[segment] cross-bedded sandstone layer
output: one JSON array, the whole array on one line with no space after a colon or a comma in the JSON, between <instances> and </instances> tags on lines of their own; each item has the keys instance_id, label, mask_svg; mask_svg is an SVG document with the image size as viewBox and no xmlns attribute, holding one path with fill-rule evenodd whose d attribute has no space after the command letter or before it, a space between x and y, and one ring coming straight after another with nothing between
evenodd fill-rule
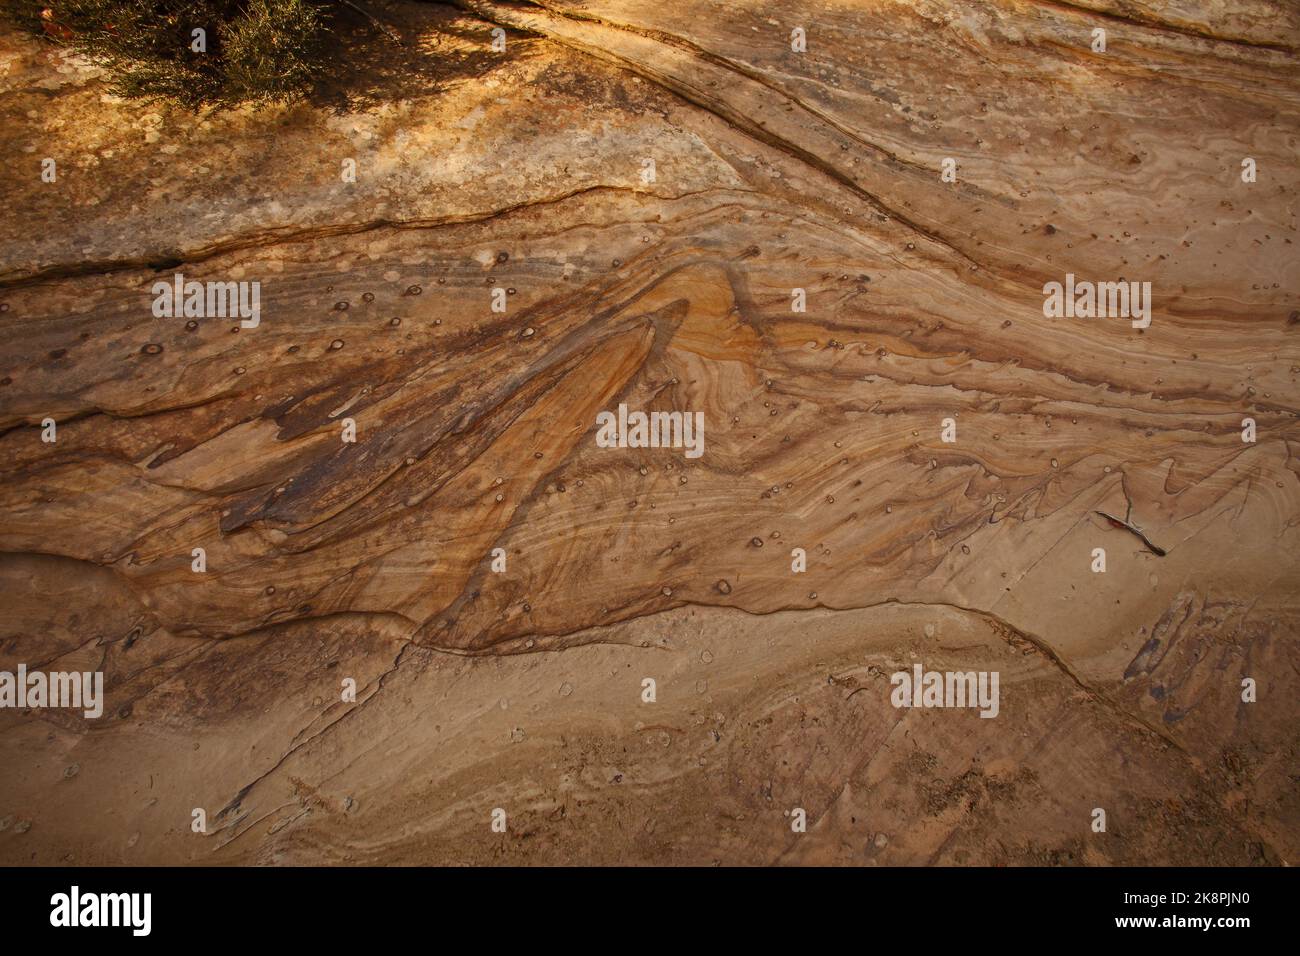
<instances>
[{"instance_id":1,"label":"cross-bedded sandstone layer","mask_svg":"<svg viewBox=\"0 0 1300 956\"><path fill-rule=\"evenodd\" d=\"M0 236L1 669L103 670L109 706L99 721L58 710L0 711L0 860L7 862L1279 863L1296 855L1297 398L1300 323L1296 236L1300 16L1284 2L1147 4L898 2L812 4L464 3L458 9L401 2L374 7L403 37L341 102L197 115L108 98L95 69L16 35L0 39L2 147L12 169ZM892 707L889 675L913 667L1002 674L1000 715ZM597 446L595 416L618 407L704 412L706 454ZM1066 278L1152 283L1151 320L1044 318L1043 285ZM153 316L153 283L186 279L261 282L261 321ZM190 832L192 808L207 810L207 833ZM55 184L38 178L45 156L59 163ZM1098 514L1124 517L1157 549ZM807 811L808 833L791 833L793 808ZM492 26L507 29L506 52L492 52Z\"/></svg>"}]
</instances>

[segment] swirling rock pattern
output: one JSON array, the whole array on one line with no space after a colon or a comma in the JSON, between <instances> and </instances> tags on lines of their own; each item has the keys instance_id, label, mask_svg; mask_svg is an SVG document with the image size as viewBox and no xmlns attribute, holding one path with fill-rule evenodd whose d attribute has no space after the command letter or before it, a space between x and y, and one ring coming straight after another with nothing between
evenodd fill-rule
<instances>
[{"instance_id":1,"label":"swirling rock pattern","mask_svg":"<svg viewBox=\"0 0 1300 956\"><path fill-rule=\"evenodd\" d=\"M1297 427L1300 315L1296 223L1300 13L1280 0L1162 4L1007 0L755 5L608 0L521 4L466 0L457 9L396 1L374 7L403 37L360 100L198 116L111 98L93 67L25 37L0 39L4 153L13 160L0 266L0 575L5 583L0 669L103 670L109 703L99 721L66 710L0 711L0 809L0 862L1283 863L1297 854ZM913 667L1001 673L1001 713L894 708L889 675ZM261 320L154 318L151 285L180 271L187 279L261 282ZM706 453L598 446L595 416L618 407L704 413ZM1151 282L1151 320L1045 318L1043 285L1066 278ZM39 181L44 156L58 161L57 183ZM207 833L190 831L194 807L208 811Z\"/></svg>"}]
</instances>

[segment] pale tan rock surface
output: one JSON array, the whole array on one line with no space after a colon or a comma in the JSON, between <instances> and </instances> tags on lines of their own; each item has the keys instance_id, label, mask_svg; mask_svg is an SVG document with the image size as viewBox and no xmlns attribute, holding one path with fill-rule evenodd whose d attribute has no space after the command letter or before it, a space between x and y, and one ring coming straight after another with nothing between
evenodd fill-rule
<instances>
[{"instance_id":1,"label":"pale tan rock surface","mask_svg":"<svg viewBox=\"0 0 1300 956\"><path fill-rule=\"evenodd\" d=\"M43 42L0 36L0 147L10 162L0 254L0 669L103 670L109 704L99 721L58 709L0 713L0 863L411 863L1282 864L1297 856L1297 560L1300 289L1296 236L1300 15L1288 3L842 2L828 4L466 3L374 5L404 37L343 100L199 115L107 97L98 71ZM153 317L151 284L181 271L188 279L261 282L261 322ZM893 707L889 675L918 663L931 670L999 671L1001 712ZM706 451L598 448L594 420L618 407L704 412ZM1044 318L1042 285L1065 278L1152 283L1152 320ZM1127 516L1164 555L1097 514ZM58 183L39 181L44 156L57 158ZM507 52L491 51L492 26L508 28ZM207 810L207 834L190 832L192 809Z\"/></svg>"}]
</instances>

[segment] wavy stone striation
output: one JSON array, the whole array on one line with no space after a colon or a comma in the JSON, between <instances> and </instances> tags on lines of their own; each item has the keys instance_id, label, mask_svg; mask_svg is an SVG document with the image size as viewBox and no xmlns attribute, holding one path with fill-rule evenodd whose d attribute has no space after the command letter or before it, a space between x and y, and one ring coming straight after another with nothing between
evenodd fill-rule
<instances>
[{"instance_id":1,"label":"wavy stone striation","mask_svg":"<svg viewBox=\"0 0 1300 956\"><path fill-rule=\"evenodd\" d=\"M0 237L1 669L103 670L108 708L98 721L69 710L0 710L1 862L1150 863L1279 864L1297 855L1297 563L1300 276L1296 246L1300 12L1282 0L1145 2L845 2L778 5L628 0L526 4L463 0L457 8L393 1L373 8L402 37L341 95L290 108L195 115L109 97L97 70L45 43L0 37L1 134L11 170ZM914 666L1001 673L1001 712L894 708L889 675ZM152 285L179 273L194 281L260 282L262 320L154 318ZM706 450L598 447L595 416L618 408L704 413ZM1044 317L1044 283L1150 282L1152 321ZM42 158L56 159L57 182L40 181Z\"/></svg>"}]
</instances>

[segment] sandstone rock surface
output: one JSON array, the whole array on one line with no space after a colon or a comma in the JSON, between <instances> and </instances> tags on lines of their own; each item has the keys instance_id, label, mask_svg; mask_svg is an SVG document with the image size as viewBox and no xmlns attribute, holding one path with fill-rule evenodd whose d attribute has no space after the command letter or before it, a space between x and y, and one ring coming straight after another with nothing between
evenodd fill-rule
<instances>
[{"instance_id":1,"label":"sandstone rock surface","mask_svg":"<svg viewBox=\"0 0 1300 956\"><path fill-rule=\"evenodd\" d=\"M0 666L104 672L108 707L98 721L67 710L0 711L0 863L409 863L1282 864L1300 851L1297 775L1300 258L1297 254L1300 12L1282 0L731 3L625 1L433 4L374 3L402 38L334 102L198 115L106 96L100 71L45 42L0 35L0 147L10 162L0 230ZM1001 673L1000 715L893 707L890 674L924 668ZM704 413L706 453L597 446L595 417L618 407ZM259 281L262 320L155 318L151 286L178 273L193 281ZM1066 278L1151 283L1151 320L1045 318L1043 286ZM207 810L207 833L190 832L192 808ZM43 157L57 160L57 183L40 181Z\"/></svg>"}]
</instances>

